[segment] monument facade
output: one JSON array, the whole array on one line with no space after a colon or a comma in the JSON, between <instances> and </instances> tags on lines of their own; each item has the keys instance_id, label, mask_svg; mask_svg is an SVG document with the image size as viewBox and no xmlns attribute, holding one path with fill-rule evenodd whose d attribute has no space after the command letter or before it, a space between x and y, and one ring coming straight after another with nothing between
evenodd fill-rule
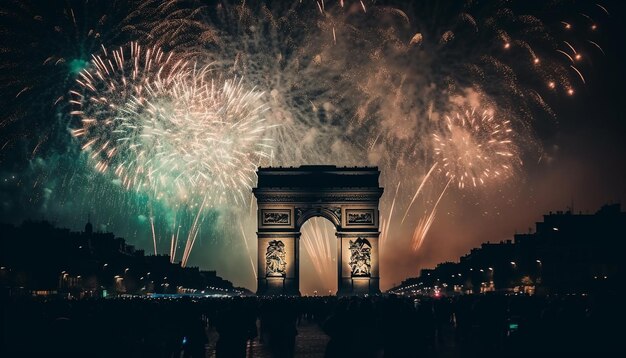
<instances>
[{"instance_id":1,"label":"monument facade","mask_svg":"<svg viewBox=\"0 0 626 358\"><path fill-rule=\"evenodd\" d=\"M379 200L383 192L378 182L380 173L376 167L339 167L325 166L301 166L297 168L258 168L258 186L252 190L258 202L258 295L299 295L299 268L301 227L310 218L318 216L328 219L336 228L337 244L337 265L338 295L379 294Z\"/></svg>"}]
</instances>

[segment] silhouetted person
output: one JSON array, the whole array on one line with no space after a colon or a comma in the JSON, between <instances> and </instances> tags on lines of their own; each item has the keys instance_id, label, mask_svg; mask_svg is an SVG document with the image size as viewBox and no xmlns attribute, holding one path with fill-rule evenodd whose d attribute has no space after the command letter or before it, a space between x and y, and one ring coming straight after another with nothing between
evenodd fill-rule
<instances>
[{"instance_id":1,"label":"silhouetted person","mask_svg":"<svg viewBox=\"0 0 626 358\"><path fill-rule=\"evenodd\" d=\"M216 357L233 358L246 357L246 351L247 341L256 337L256 318L253 313L246 309L242 302L237 300L218 313L216 319L216 329L219 335L219 338L216 345Z\"/></svg>"},{"instance_id":2,"label":"silhouetted person","mask_svg":"<svg viewBox=\"0 0 626 358\"><path fill-rule=\"evenodd\" d=\"M295 338L297 334L296 326L298 313L293 300L281 299L277 299L264 308L266 311L263 316L265 321L263 325L269 337L269 347L274 357L280 358L287 357L293 357L295 348Z\"/></svg>"}]
</instances>

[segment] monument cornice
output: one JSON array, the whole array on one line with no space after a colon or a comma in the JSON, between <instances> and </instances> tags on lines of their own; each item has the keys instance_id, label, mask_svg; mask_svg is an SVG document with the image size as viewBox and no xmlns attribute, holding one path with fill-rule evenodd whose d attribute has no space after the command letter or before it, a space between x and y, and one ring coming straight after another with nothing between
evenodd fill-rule
<instances>
[{"instance_id":1,"label":"monument cornice","mask_svg":"<svg viewBox=\"0 0 626 358\"><path fill-rule=\"evenodd\" d=\"M353 188L349 189L343 188L320 190L314 192L300 188L292 190L285 188L255 188L253 191L259 204L266 203L312 203L319 202L330 203L363 202L376 201L383 195L383 188Z\"/></svg>"}]
</instances>

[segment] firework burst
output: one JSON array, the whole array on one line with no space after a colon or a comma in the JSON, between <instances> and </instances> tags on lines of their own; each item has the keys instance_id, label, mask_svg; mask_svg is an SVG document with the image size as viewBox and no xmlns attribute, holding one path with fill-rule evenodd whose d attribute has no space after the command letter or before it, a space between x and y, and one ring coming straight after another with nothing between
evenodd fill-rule
<instances>
[{"instance_id":1,"label":"firework burst","mask_svg":"<svg viewBox=\"0 0 626 358\"><path fill-rule=\"evenodd\" d=\"M255 178L256 167L271 151L271 141L265 137L267 127L263 116L266 108L259 99L264 94L253 89L247 90L242 79L223 79L209 66L199 68L181 61L174 61L174 56L155 48L143 49L138 43L109 52L105 48L102 55L93 57L92 66L82 71L78 80L79 90L72 91L72 104L80 107L71 113L79 118L81 127L71 133L82 142L81 148L88 152L98 172L113 172L125 188L148 194L154 200L163 201L172 208L187 207L196 212L183 254L183 264L186 263L198 233L197 229L202 221L202 211L208 207L244 202Z\"/></svg>"},{"instance_id":2,"label":"firework burst","mask_svg":"<svg viewBox=\"0 0 626 358\"><path fill-rule=\"evenodd\" d=\"M496 118L488 110L478 111L474 108L445 117L443 133L433 134L433 148L441 172L445 173L446 177L456 182L459 188L464 188L468 186L476 187L497 180L512 176L518 158L516 146L512 138L512 131L509 120L502 121Z\"/></svg>"}]
</instances>

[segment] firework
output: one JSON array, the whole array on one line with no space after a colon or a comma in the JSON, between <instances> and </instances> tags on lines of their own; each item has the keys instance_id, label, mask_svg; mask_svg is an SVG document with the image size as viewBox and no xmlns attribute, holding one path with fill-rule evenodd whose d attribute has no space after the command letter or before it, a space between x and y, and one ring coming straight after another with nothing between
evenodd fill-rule
<instances>
[{"instance_id":1,"label":"firework","mask_svg":"<svg viewBox=\"0 0 626 358\"><path fill-rule=\"evenodd\" d=\"M413 251L418 251L422 245L435 219L437 213L437 209L441 200L446 192L452 180L452 178L448 180L446 185L440 194L432 208L429 214L421 217L416 226L412 238L412 246Z\"/></svg>"},{"instance_id":2,"label":"firework","mask_svg":"<svg viewBox=\"0 0 626 358\"><path fill-rule=\"evenodd\" d=\"M511 177L521 163L517 147L514 142L513 130L510 126L510 121L497 120L489 110L478 111L474 108L446 116L439 133L434 133L432 137L432 144L436 162L431 167L420 183L407 208L403 217L402 222L406 219L413 204L434 171L439 167L439 172L445 175L447 182L430 211L419 219L414 231L412 239L412 248L415 252L420 248L436 217L438 205L452 182L462 189L467 187L478 188Z\"/></svg>"},{"instance_id":3,"label":"firework","mask_svg":"<svg viewBox=\"0 0 626 358\"><path fill-rule=\"evenodd\" d=\"M4 110L0 119L4 129L0 135L0 156L4 156L10 150L26 145L27 151L23 153L13 151L11 155L25 156L31 159L39 155L46 156L58 146L59 136L66 128L68 90L72 87L77 74L88 64L90 54L98 49L102 43L114 43L124 33L121 29L125 14L129 11L127 2L93 1L88 2L71 0L54 3L35 1L3 1L0 5L0 77L1 105Z\"/></svg>"},{"instance_id":4,"label":"firework","mask_svg":"<svg viewBox=\"0 0 626 358\"><path fill-rule=\"evenodd\" d=\"M513 173L516 164L517 150L512 137L512 131L509 120L502 121L497 119L486 110L478 112L474 109L468 110L445 117L443 133L433 135L433 142L434 152L441 169L447 178L455 181L460 189L469 186L475 187L498 179L510 177Z\"/></svg>"},{"instance_id":5,"label":"firework","mask_svg":"<svg viewBox=\"0 0 626 358\"><path fill-rule=\"evenodd\" d=\"M174 60L172 54L167 54L156 48L143 49L139 44L133 43L128 47L111 51L103 50L103 55L93 57L92 66L82 71L78 80L80 90L73 91L73 104L80 107L71 113L79 117L82 126L71 133L82 142L81 148L89 153L98 172L114 172L125 188L147 193L155 200L162 200L172 207L184 205L197 211L191 226L183 255L183 264L186 263L197 236L202 211L207 207L243 201L253 182L257 165L272 146L264 136L266 129L264 115L265 108L260 101L261 92L245 89L242 79L225 80L216 75L210 66L199 68Z\"/></svg>"},{"instance_id":6,"label":"firework","mask_svg":"<svg viewBox=\"0 0 626 358\"><path fill-rule=\"evenodd\" d=\"M213 62L217 70L227 75L244 77L249 84L263 91L262 101L268 106L266 118L269 129L268 137L273 138L272 165L293 166L324 163L343 165L355 165L358 152L346 134L351 108L349 94L353 84L347 81L336 81L342 71L341 67L333 68L336 63L332 50L332 34L324 29L324 38L320 40L318 25L314 20L318 17L318 4L312 3L251 4L225 1L211 6L197 0L184 3L173 0L163 6L161 1L146 1L141 8L153 16L141 18L133 27L134 31L154 40L159 46L176 50L188 57L200 58L204 61Z\"/></svg>"}]
</instances>

